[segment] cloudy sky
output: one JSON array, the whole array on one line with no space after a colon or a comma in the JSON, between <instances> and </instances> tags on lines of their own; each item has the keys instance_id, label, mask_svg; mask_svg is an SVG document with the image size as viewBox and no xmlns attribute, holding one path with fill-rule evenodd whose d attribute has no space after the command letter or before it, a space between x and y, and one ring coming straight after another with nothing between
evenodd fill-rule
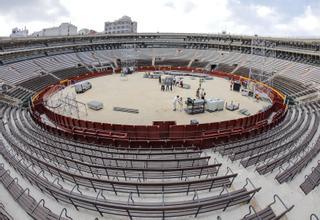
<instances>
[{"instance_id":1,"label":"cloudy sky","mask_svg":"<svg viewBox=\"0 0 320 220\"><path fill-rule=\"evenodd\" d=\"M320 36L320 0L92 0L88 1L78 0L0 0L0 36L5 36L9 35L13 27L17 27L21 28L26 26L30 33L41 30L46 27L58 26L62 22L70 22L80 28L89 28L98 31L103 31L104 21L112 21L124 15L130 16L138 22L138 32L173 32L218 33L224 30L229 33L238 34L254 34L272 36L288 36L307 37Z\"/></svg>"}]
</instances>

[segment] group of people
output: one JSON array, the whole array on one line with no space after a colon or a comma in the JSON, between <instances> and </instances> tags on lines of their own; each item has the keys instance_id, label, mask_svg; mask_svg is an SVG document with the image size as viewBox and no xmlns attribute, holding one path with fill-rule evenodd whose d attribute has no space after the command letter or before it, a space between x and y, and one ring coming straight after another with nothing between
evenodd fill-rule
<instances>
[{"instance_id":1,"label":"group of people","mask_svg":"<svg viewBox=\"0 0 320 220\"><path fill-rule=\"evenodd\" d=\"M178 86L182 88L183 88L183 81L182 79L178 80L177 81L175 77L167 77L163 79L160 76L159 79L159 84L161 85L160 87L161 91L172 91L174 86Z\"/></svg>"},{"instance_id":2,"label":"group of people","mask_svg":"<svg viewBox=\"0 0 320 220\"><path fill-rule=\"evenodd\" d=\"M159 82L161 90L162 91L171 91L173 90L173 86L175 86L175 79L173 78L166 77L165 79L161 79L161 77L159 77Z\"/></svg>"},{"instance_id":3,"label":"group of people","mask_svg":"<svg viewBox=\"0 0 320 220\"><path fill-rule=\"evenodd\" d=\"M179 108L179 110L182 111L183 109L183 100L181 96L178 95L174 97L173 102L173 111L176 111L177 109L178 106Z\"/></svg>"},{"instance_id":4,"label":"group of people","mask_svg":"<svg viewBox=\"0 0 320 220\"><path fill-rule=\"evenodd\" d=\"M196 92L196 98L199 99L203 99L204 101L206 94L206 93L203 87L202 89L199 87Z\"/></svg>"},{"instance_id":5,"label":"group of people","mask_svg":"<svg viewBox=\"0 0 320 220\"><path fill-rule=\"evenodd\" d=\"M177 81L176 77L168 77L162 78L160 75L159 80L159 82L161 90L162 91L173 91L173 87L176 86L183 88L184 84L182 78L178 80ZM180 96L178 95L174 97L173 102L173 111L178 111L176 110L182 111L183 109L183 98ZM206 94L204 88L201 88L202 81L199 81L199 87L196 92L196 98L205 100Z\"/></svg>"}]
</instances>

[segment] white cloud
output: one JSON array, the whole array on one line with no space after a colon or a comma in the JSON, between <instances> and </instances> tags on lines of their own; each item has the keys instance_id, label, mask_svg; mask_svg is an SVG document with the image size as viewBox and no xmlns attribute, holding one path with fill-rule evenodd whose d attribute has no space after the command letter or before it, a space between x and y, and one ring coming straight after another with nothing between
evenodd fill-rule
<instances>
[{"instance_id":1,"label":"white cloud","mask_svg":"<svg viewBox=\"0 0 320 220\"><path fill-rule=\"evenodd\" d=\"M188 13L195 9L196 5L192 2L191 1L187 1L186 3L185 1L184 8L184 12L187 13Z\"/></svg>"},{"instance_id":2,"label":"white cloud","mask_svg":"<svg viewBox=\"0 0 320 220\"><path fill-rule=\"evenodd\" d=\"M319 30L320 26L320 16L314 14L310 6L308 6L303 16L295 18L293 22L293 23L297 25L297 27L307 31L314 31Z\"/></svg>"},{"instance_id":3,"label":"white cloud","mask_svg":"<svg viewBox=\"0 0 320 220\"><path fill-rule=\"evenodd\" d=\"M170 2L167 2L163 5L170 8L175 9L175 6L173 1L168 1Z\"/></svg>"},{"instance_id":4,"label":"white cloud","mask_svg":"<svg viewBox=\"0 0 320 220\"><path fill-rule=\"evenodd\" d=\"M303 15L298 16L293 18L291 22L278 24L276 26L277 31L288 36L292 35L299 36L319 36L320 30L320 15L315 13L310 6L307 6L303 14Z\"/></svg>"},{"instance_id":5,"label":"white cloud","mask_svg":"<svg viewBox=\"0 0 320 220\"><path fill-rule=\"evenodd\" d=\"M255 5L256 12L258 16L263 18L267 18L273 14L274 14L274 9L270 7L262 5L257 5L256 7Z\"/></svg>"},{"instance_id":6,"label":"white cloud","mask_svg":"<svg viewBox=\"0 0 320 220\"><path fill-rule=\"evenodd\" d=\"M45 12L51 19L33 19L21 20L6 16L2 12L0 15L0 35L9 35L13 27L27 27L31 33L47 27L56 26L63 22L70 22L80 28L89 28L99 31L103 31L105 21L112 21L119 18L124 15L128 15L138 22L138 32L165 32L218 33L224 30L231 33L239 34L280 35L314 35L320 32L319 24L320 18L317 13L313 8L309 7L302 13L293 17L284 19L284 15L280 9L267 3L262 4L257 1L251 4L245 4L244 0L152 0L138 0L134 1L128 0L107 1L103 0L92 0L88 1L72 0L44 0L50 2L56 1L59 6L51 9L46 6ZM69 13L62 16L54 16L61 7ZM30 12L28 17L34 17ZM18 4L16 7L21 10Z\"/></svg>"}]
</instances>

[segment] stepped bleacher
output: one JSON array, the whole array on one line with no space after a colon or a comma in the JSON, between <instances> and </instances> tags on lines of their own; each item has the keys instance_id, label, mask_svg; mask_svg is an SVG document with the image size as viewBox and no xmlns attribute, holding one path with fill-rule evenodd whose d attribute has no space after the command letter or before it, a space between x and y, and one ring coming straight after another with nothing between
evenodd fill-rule
<instances>
[{"instance_id":1,"label":"stepped bleacher","mask_svg":"<svg viewBox=\"0 0 320 220\"><path fill-rule=\"evenodd\" d=\"M267 205L267 207L259 211L256 211L254 207L252 206L249 207L249 213L245 215L242 219L243 220L258 220L277 219L281 219L287 213L294 208L294 205L287 207L287 206L277 194L275 194L273 198L273 202ZM282 209L281 213L277 215L274 211L272 206L275 206L278 200L279 202L277 203L281 203L282 207Z\"/></svg>"},{"instance_id":2,"label":"stepped bleacher","mask_svg":"<svg viewBox=\"0 0 320 220\"><path fill-rule=\"evenodd\" d=\"M139 66L152 66L152 60L151 59L147 60L137 59L136 61L136 65Z\"/></svg>"},{"instance_id":3,"label":"stepped bleacher","mask_svg":"<svg viewBox=\"0 0 320 220\"><path fill-rule=\"evenodd\" d=\"M36 91L34 92L39 91L46 87L50 85L55 84L59 82L59 80L51 75L43 75L45 76L41 76L34 78L33 78L24 82L20 83L19 86L26 88L29 90Z\"/></svg>"},{"instance_id":4,"label":"stepped bleacher","mask_svg":"<svg viewBox=\"0 0 320 220\"><path fill-rule=\"evenodd\" d=\"M289 96L291 96L295 98L305 96L317 92L317 89L313 88L310 88L305 85L301 83L286 77L282 76L276 76L272 79L271 84L272 86L285 94Z\"/></svg>"},{"instance_id":5,"label":"stepped bleacher","mask_svg":"<svg viewBox=\"0 0 320 220\"><path fill-rule=\"evenodd\" d=\"M239 75L245 77L249 77L249 75L250 69L246 67L240 66L242 67L240 67L232 73L235 73L233 74Z\"/></svg>"},{"instance_id":6,"label":"stepped bleacher","mask_svg":"<svg viewBox=\"0 0 320 220\"><path fill-rule=\"evenodd\" d=\"M191 64L191 67L198 68L204 68L208 66L209 64L209 62L207 61L193 60Z\"/></svg>"},{"instance_id":7,"label":"stepped bleacher","mask_svg":"<svg viewBox=\"0 0 320 220\"><path fill-rule=\"evenodd\" d=\"M45 205L45 203L43 199L38 202L31 196L29 188L23 189L19 184L17 179L10 176L10 171L5 169L3 164L0 164L0 181L7 189L12 196L27 213L34 219L51 219L53 220L58 219L62 219L66 220L68 217L66 211L62 210L62 212L59 217L59 215L54 213L49 209ZM0 212L1 219L9 219L7 220L13 219L11 216L4 212ZM3 157L8 156L2 147L0 149L2 155L7 155ZM10 163L16 162L18 161L13 159L8 161ZM64 218L61 214L65 212L66 218Z\"/></svg>"},{"instance_id":8,"label":"stepped bleacher","mask_svg":"<svg viewBox=\"0 0 320 220\"><path fill-rule=\"evenodd\" d=\"M309 65L268 57L267 59L257 55L251 55L232 52L227 53L220 51L199 51L192 49L177 50L173 49L164 49L141 49L135 53L138 58L132 58L137 66L151 66L155 57L155 65L182 66L200 67L204 68L210 63L216 63L216 70L228 72L248 77L250 68L253 74L257 74L262 77L254 78L265 80L276 73L278 75L272 80L277 88L282 89L286 94L293 91L286 91L283 83L290 84L298 81L299 87L303 87L295 94L295 98L302 97L313 94L318 90L315 87L319 86L318 75L319 71L318 67L313 67ZM105 63L117 63L117 59L121 60L126 53L120 50L100 51L92 51L73 53L69 53L39 58L31 59L0 66L0 79L10 84L17 85L23 82L46 73L58 72L62 69L70 69L75 68L82 63L88 66L99 66ZM61 79L67 78L61 73L57 73L61 75ZM117 66L121 66L120 60ZM315 82L317 85L310 85Z\"/></svg>"},{"instance_id":9,"label":"stepped bleacher","mask_svg":"<svg viewBox=\"0 0 320 220\"><path fill-rule=\"evenodd\" d=\"M2 104L7 104L12 105L16 104L16 100L12 99L11 97L4 94L0 94L0 106L2 106Z\"/></svg>"},{"instance_id":10,"label":"stepped bleacher","mask_svg":"<svg viewBox=\"0 0 320 220\"><path fill-rule=\"evenodd\" d=\"M97 64L99 63L97 59L93 56L93 53L84 52L81 52L77 53L78 56L81 61L87 65L92 65Z\"/></svg>"},{"instance_id":11,"label":"stepped bleacher","mask_svg":"<svg viewBox=\"0 0 320 220\"><path fill-rule=\"evenodd\" d=\"M229 65L221 63L217 66L216 70L219 71L230 73L237 67L235 66Z\"/></svg>"},{"instance_id":12,"label":"stepped bleacher","mask_svg":"<svg viewBox=\"0 0 320 220\"><path fill-rule=\"evenodd\" d=\"M190 61L191 60L187 60L173 59L166 59L162 60L156 60L155 65L172 66L182 66L180 67L188 66L188 65Z\"/></svg>"},{"instance_id":13,"label":"stepped bleacher","mask_svg":"<svg viewBox=\"0 0 320 220\"><path fill-rule=\"evenodd\" d=\"M195 151L191 148L184 150L153 150L123 151L110 148L100 148L96 146L69 141L66 144L65 139L50 134L46 132L33 122L28 112L17 108L6 107L1 110L3 115L3 121L0 125L1 132L4 138L1 148L1 154L11 164L15 164L15 168L18 172L41 190L57 200L72 204L76 209L82 208L98 212L102 215L107 214L125 216L132 218L143 218L147 217L164 218L192 215L196 217L204 213L216 210L225 210L229 207L249 202L252 198L261 188L256 188L248 178L244 185L238 189L230 189L237 175L228 169L227 173L221 175L219 171L221 164L215 160L209 165L210 157L201 156L201 151ZM159 193L159 202L154 201L146 202L143 195L153 193L155 199ZM175 194L176 201L167 200L163 195ZM90 188L98 194L94 197L87 190ZM118 196L119 192L127 195L124 199ZM10 156L13 152L18 155L20 159ZM48 181L51 174L57 181ZM11 181L1 178L5 185ZM69 184L75 185L70 192ZM34 170L40 170L40 175ZM42 216L48 216L46 211ZM4 173L4 177L10 177ZM27 165L32 163L32 167ZM43 210L39 208L39 212Z\"/></svg>"},{"instance_id":14,"label":"stepped bleacher","mask_svg":"<svg viewBox=\"0 0 320 220\"><path fill-rule=\"evenodd\" d=\"M5 207L1 202L0 204L0 219L3 220L13 220L13 217L6 211Z\"/></svg>"},{"instance_id":15,"label":"stepped bleacher","mask_svg":"<svg viewBox=\"0 0 320 220\"><path fill-rule=\"evenodd\" d=\"M76 67L72 68L64 69L57 71L51 73L57 77L62 80L74 77L80 75L84 73L86 73L89 71L84 67Z\"/></svg>"},{"instance_id":16,"label":"stepped bleacher","mask_svg":"<svg viewBox=\"0 0 320 220\"><path fill-rule=\"evenodd\" d=\"M25 89L26 88L19 87L15 87L11 89L6 92L7 95L21 100L25 100L31 97L34 93Z\"/></svg>"},{"instance_id":17,"label":"stepped bleacher","mask_svg":"<svg viewBox=\"0 0 320 220\"><path fill-rule=\"evenodd\" d=\"M305 194L307 194L309 193L315 188L319 185L320 181L320 161L318 161L318 165L317 166L312 168L312 172L308 175L306 176L305 180L300 186L300 187Z\"/></svg>"},{"instance_id":18,"label":"stepped bleacher","mask_svg":"<svg viewBox=\"0 0 320 220\"><path fill-rule=\"evenodd\" d=\"M320 139L317 134L320 121L319 113L315 110L319 108L313 103L311 103L301 108L292 108L288 114L284 122L267 133L242 142L231 143L217 147L217 150L223 155L228 155L232 161L239 160L241 165L245 167L256 166L256 171L261 175L262 175L272 172L277 169L281 171L274 177L280 184L291 180L318 154ZM280 134L275 136L276 133Z\"/></svg>"},{"instance_id":19,"label":"stepped bleacher","mask_svg":"<svg viewBox=\"0 0 320 220\"><path fill-rule=\"evenodd\" d=\"M12 84L17 84L24 81L25 80L27 80L33 77L35 77L39 74L35 74L31 72L19 72L12 66L0 66L0 80L2 80L7 83Z\"/></svg>"}]
</instances>

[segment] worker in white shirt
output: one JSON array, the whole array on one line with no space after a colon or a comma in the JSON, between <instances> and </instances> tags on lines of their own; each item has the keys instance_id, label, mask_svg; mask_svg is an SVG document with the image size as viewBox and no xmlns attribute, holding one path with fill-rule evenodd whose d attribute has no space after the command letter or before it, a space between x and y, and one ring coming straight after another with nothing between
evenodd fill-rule
<instances>
[{"instance_id":1,"label":"worker in white shirt","mask_svg":"<svg viewBox=\"0 0 320 220\"><path fill-rule=\"evenodd\" d=\"M178 101L179 103L179 109L181 113L183 109L183 100L181 96Z\"/></svg>"},{"instance_id":2,"label":"worker in white shirt","mask_svg":"<svg viewBox=\"0 0 320 220\"><path fill-rule=\"evenodd\" d=\"M177 104L179 100L179 95L178 95L174 97L173 102L173 111L176 111Z\"/></svg>"}]
</instances>

